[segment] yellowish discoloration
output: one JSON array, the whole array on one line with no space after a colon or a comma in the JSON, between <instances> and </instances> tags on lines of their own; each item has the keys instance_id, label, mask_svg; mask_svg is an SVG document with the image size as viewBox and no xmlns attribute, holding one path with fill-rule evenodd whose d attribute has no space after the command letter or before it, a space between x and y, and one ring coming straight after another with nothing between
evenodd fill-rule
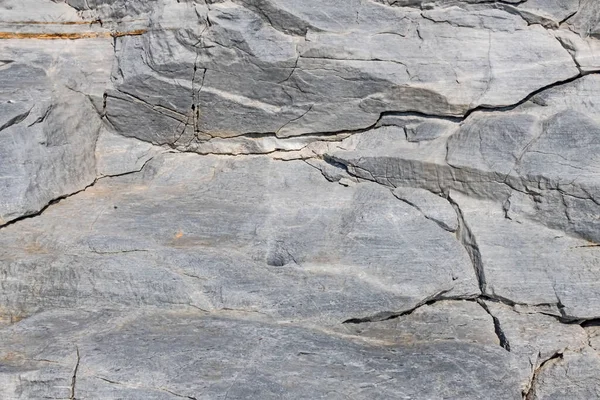
<instances>
[{"instance_id":1,"label":"yellowish discoloration","mask_svg":"<svg viewBox=\"0 0 600 400\"><path fill-rule=\"evenodd\" d=\"M89 32L67 33L62 32L50 33L15 32L0 32L0 39L27 39L50 40L65 39L69 40L103 38L112 38L128 36L134 36L141 35L147 32L144 28L138 30L119 32Z\"/></svg>"},{"instance_id":2,"label":"yellowish discoloration","mask_svg":"<svg viewBox=\"0 0 600 400\"><path fill-rule=\"evenodd\" d=\"M11 325L17 323L26 318L28 316L20 312L11 312L7 310L0 310L0 326L5 325Z\"/></svg>"},{"instance_id":3,"label":"yellowish discoloration","mask_svg":"<svg viewBox=\"0 0 600 400\"><path fill-rule=\"evenodd\" d=\"M99 24L100 22L96 20L85 20L81 21L9 21L3 22L13 25L88 25Z\"/></svg>"},{"instance_id":4,"label":"yellowish discoloration","mask_svg":"<svg viewBox=\"0 0 600 400\"><path fill-rule=\"evenodd\" d=\"M24 247L25 252L29 253L30 254L47 254L49 253L48 249L41 245L39 242L35 241L36 242L31 242L26 244Z\"/></svg>"}]
</instances>

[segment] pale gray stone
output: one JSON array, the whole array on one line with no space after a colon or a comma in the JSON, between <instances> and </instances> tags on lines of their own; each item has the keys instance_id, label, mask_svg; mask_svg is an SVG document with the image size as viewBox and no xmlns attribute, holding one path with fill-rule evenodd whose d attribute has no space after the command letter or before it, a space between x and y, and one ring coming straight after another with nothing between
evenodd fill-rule
<instances>
[{"instance_id":1,"label":"pale gray stone","mask_svg":"<svg viewBox=\"0 0 600 400\"><path fill-rule=\"evenodd\" d=\"M580 0L528 0L507 8L517 13L526 20L529 24L540 24L552 28L557 28L575 14L579 11Z\"/></svg>"},{"instance_id":2,"label":"pale gray stone","mask_svg":"<svg viewBox=\"0 0 600 400\"><path fill-rule=\"evenodd\" d=\"M389 343L389 344L412 345L420 343L435 342L440 343L444 342L453 343L462 342L493 346L500 346L499 340L496 334L492 317L475 301L457 300L442 300L430 305L424 305L409 314L400 316L396 318L383 321L356 324L348 323L343 325L343 332Z\"/></svg>"},{"instance_id":3,"label":"pale gray stone","mask_svg":"<svg viewBox=\"0 0 600 400\"><path fill-rule=\"evenodd\" d=\"M121 306L137 305L188 304L205 309L249 309L284 319L311 319L333 323L386 310L399 311L411 308L424 299L442 293L451 296L475 296L478 292L474 273L466 251L455 237L424 217L417 209L396 199L389 190L372 183L365 183L346 188L329 182L315 169L301 161L275 161L262 157L243 160L170 154L158 156L148 163L141 174L102 179L92 188L49 209L41 216L2 231L3 271L11 277L2 295L5 309L26 313L49 307L106 305ZM60 234L53 237L51 226L60 226ZM72 216L66 222L62 215Z\"/></svg>"},{"instance_id":4,"label":"pale gray stone","mask_svg":"<svg viewBox=\"0 0 600 400\"><path fill-rule=\"evenodd\" d=\"M583 37L589 37L587 36L597 37L600 33L600 6L595 0L581 0L580 2L578 11L568 22L573 30Z\"/></svg>"},{"instance_id":5,"label":"pale gray stone","mask_svg":"<svg viewBox=\"0 0 600 400\"><path fill-rule=\"evenodd\" d=\"M571 54L580 70L585 72L600 71L600 45L597 39L583 38L577 34L567 30L558 30L555 34L557 38L561 43Z\"/></svg>"},{"instance_id":6,"label":"pale gray stone","mask_svg":"<svg viewBox=\"0 0 600 400\"><path fill-rule=\"evenodd\" d=\"M589 246L589 242L567 236L561 231L550 229L538 224L525 220L516 222L506 218L501 205L490 201L478 200L452 192L451 197L459 206L467 226L475 240L485 278L485 293L516 303L532 305L553 305L558 316L568 319L597 319L600 302L598 286L600 270L596 267L600 254L599 248Z\"/></svg>"},{"instance_id":7,"label":"pale gray stone","mask_svg":"<svg viewBox=\"0 0 600 400\"><path fill-rule=\"evenodd\" d=\"M141 36L119 38L117 45L118 73L115 77L119 93L110 93L107 103L107 116L119 132L159 144L169 144L182 149L199 149L198 143L213 137L230 137L248 134L271 134L280 137L364 129L375 124L383 113L392 111L461 116L477 106L491 107L515 104L537 89L575 76L579 73L569 53L541 27L530 26L514 15L502 10L469 10L456 7L438 17L410 9L392 8L367 2L354 2L338 7L336 2L318 3L327 10L317 14L311 11L312 3L283 1L237 2L226 1L197 8L188 3L178 7L187 11L181 24L191 26L174 31L152 30ZM156 11L152 21L161 26L170 14ZM460 22L448 23L442 19L451 17ZM498 29L508 25L510 20L514 28Z\"/></svg>"},{"instance_id":8,"label":"pale gray stone","mask_svg":"<svg viewBox=\"0 0 600 400\"><path fill-rule=\"evenodd\" d=\"M532 389L528 398L536 400L539 399L560 399L564 398L575 399L587 399L596 398L600 396L598 384L598 375L600 371L600 355L591 349L587 348L580 352L574 352L568 351L551 360L538 372Z\"/></svg>"},{"instance_id":9,"label":"pale gray stone","mask_svg":"<svg viewBox=\"0 0 600 400\"><path fill-rule=\"evenodd\" d=\"M532 391L532 384L537 371L549 360L568 351L579 351L588 346L588 337L584 329L576 324L563 324L556 317L542 314L535 307L517 306L512 307L498 302L486 301L485 306L496 319L496 331L502 336L505 347L514 355L522 373L522 392L525 394Z\"/></svg>"},{"instance_id":10,"label":"pale gray stone","mask_svg":"<svg viewBox=\"0 0 600 400\"><path fill-rule=\"evenodd\" d=\"M150 0L0 0L0 399L244 399L248 398L489 399L598 398L600 191L600 62L598 45L600 8L594 0Z\"/></svg>"},{"instance_id":11,"label":"pale gray stone","mask_svg":"<svg viewBox=\"0 0 600 400\"><path fill-rule=\"evenodd\" d=\"M403 187L394 188L393 194L399 199L404 201L420 210L425 217L437 223L446 230L453 232L458 229L458 221L456 212L450 203L442 197L424 189L409 188Z\"/></svg>"},{"instance_id":12,"label":"pale gray stone","mask_svg":"<svg viewBox=\"0 0 600 400\"><path fill-rule=\"evenodd\" d=\"M139 171L155 156L166 150L152 145L148 143L118 135L103 127L100 131L96 144L95 152L96 156L96 173L99 177L119 175Z\"/></svg>"},{"instance_id":13,"label":"pale gray stone","mask_svg":"<svg viewBox=\"0 0 600 400\"><path fill-rule=\"evenodd\" d=\"M0 94L0 118L4 118L0 136L0 226L16 219L37 213L53 200L82 189L93 182L95 178L94 146L100 126L100 121L93 106L83 95L66 90L51 92L22 91L18 92L7 91ZM30 74L39 73L39 80L43 75L43 71L23 67L13 63L0 77L10 81L16 79L16 74ZM4 89L9 85L0 83Z\"/></svg>"},{"instance_id":14,"label":"pale gray stone","mask_svg":"<svg viewBox=\"0 0 600 400\"><path fill-rule=\"evenodd\" d=\"M178 311L158 312L149 310L125 314L94 312L57 312L41 314L12 327L1 333L5 363L0 374L2 397L16 399L51 397L154 399L189 398L220 398L239 399L251 397L264 399L287 398L321 398L342 399L350 396L360 399L414 398L442 396L452 398L477 399L488 397L519 400L516 370L511 366L509 354L499 347L466 342L439 341L392 346L353 335L344 335L288 324L278 324L238 314L204 315L200 312ZM58 318L71 322L58 324ZM57 340L49 332L59 333Z\"/></svg>"},{"instance_id":15,"label":"pale gray stone","mask_svg":"<svg viewBox=\"0 0 600 400\"><path fill-rule=\"evenodd\" d=\"M598 112L596 89L599 81L597 75L589 75L575 81L540 93L514 111L475 112L461 124L459 128L430 141L411 143L401 136L405 127L383 127L357 135L350 146L330 150L327 154L338 162L347 166L348 170L356 176L390 186L413 186L439 193L455 190L475 196L493 199L504 204L511 219L522 215L551 227L581 236L592 241L598 241L599 190L598 179L598 123L595 116ZM393 139L388 132L394 132ZM398 117L392 123L398 123Z\"/></svg>"}]
</instances>

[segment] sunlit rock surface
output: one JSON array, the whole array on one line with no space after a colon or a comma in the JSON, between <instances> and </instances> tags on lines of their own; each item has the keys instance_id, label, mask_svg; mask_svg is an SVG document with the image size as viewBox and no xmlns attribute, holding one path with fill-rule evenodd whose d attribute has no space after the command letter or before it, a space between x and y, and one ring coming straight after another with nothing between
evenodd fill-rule
<instances>
[{"instance_id":1,"label":"sunlit rock surface","mask_svg":"<svg viewBox=\"0 0 600 400\"><path fill-rule=\"evenodd\" d=\"M0 0L0 399L525 399L591 399L599 397L600 353L600 6L595 0L305 0Z\"/></svg>"}]
</instances>

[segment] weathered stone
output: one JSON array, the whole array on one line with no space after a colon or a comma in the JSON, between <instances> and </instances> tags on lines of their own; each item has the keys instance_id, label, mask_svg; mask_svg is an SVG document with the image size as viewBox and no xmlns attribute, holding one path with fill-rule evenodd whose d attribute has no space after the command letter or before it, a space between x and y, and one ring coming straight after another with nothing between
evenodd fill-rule
<instances>
[{"instance_id":1,"label":"weathered stone","mask_svg":"<svg viewBox=\"0 0 600 400\"><path fill-rule=\"evenodd\" d=\"M457 240L414 208L396 199L389 190L371 183L364 183L349 188L329 183L318 171L301 161L283 162L260 158L244 160L187 155L162 155L147 163L143 174L103 179L92 188L49 209L40 217L3 230L2 241L3 269L11 278L2 295L5 309L26 314L41 309L60 306L190 304L203 309L249 309L284 319L315 319L331 323L388 309L394 311L410 309L424 299L442 293L449 296L475 296L478 291L468 254ZM53 236L51 226L60 226L61 235ZM62 215L74 216L66 222ZM395 225L402 220L402 229Z\"/></svg>"},{"instance_id":2,"label":"weathered stone","mask_svg":"<svg viewBox=\"0 0 600 400\"><path fill-rule=\"evenodd\" d=\"M566 352L546 363L536 376L533 387L527 398L536 400L547 399L567 398L574 399L588 399L600 396L598 388L598 374L600 371L600 357L597 352L587 348L580 352Z\"/></svg>"},{"instance_id":3,"label":"weathered stone","mask_svg":"<svg viewBox=\"0 0 600 400\"><path fill-rule=\"evenodd\" d=\"M485 293L516 303L532 305L554 305L557 315L567 319L596 319L600 305L600 299L598 287L600 270L596 267L600 253L599 248L591 246L587 241L570 237L557 230L553 230L527 220L513 221L505 217L505 213L500 204L478 200L454 193L450 196L459 206L467 226L476 241L482 269L485 274Z\"/></svg>"},{"instance_id":4,"label":"weathered stone","mask_svg":"<svg viewBox=\"0 0 600 400\"><path fill-rule=\"evenodd\" d=\"M121 315L79 311L45 313L10 328L1 334L4 348L13 350L2 354L6 362L2 372L2 396L6 398L27 398L48 396L85 398L92 397L124 397L132 399L167 399L177 397L234 399L252 397L268 399L281 397L342 399L351 396L362 399L409 398L444 396L454 398L477 399L489 396L508 399L519 399L515 371L510 365L508 354L500 347L463 342L432 342L390 346L375 340L365 340L358 336L342 335L286 324L278 324L225 313L221 315L203 315L198 312L172 311L158 313L150 311ZM56 325L57 318L65 319L73 323ZM48 331L60 333L57 341ZM424 373L432 379L423 379Z\"/></svg>"},{"instance_id":5,"label":"weathered stone","mask_svg":"<svg viewBox=\"0 0 600 400\"><path fill-rule=\"evenodd\" d=\"M451 204L445 199L424 189L417 189L400 187L393 190L393 194L398 198L415 207L421 211L425 217L437 223L446 230L453 232L458 229L458 221L456 213Z\"/></svg>"},{"instance_id":6,"label":"weathered stone","mask_svg":"<svg viewBox=\"0 0 600 400\"><path fill-rule=\"evenodd\" d=\"M501 346L495 333L493 319L476 301L455 300L453 301L439 301L431 305L424 305L409 313L390 320L357 324L350 323L344 324L343 332L369 338L373 340L381 340L390 344L409 345L431 342L448 342L452 343L461 342L493 346Z\"/></svg>"},{"instance_id":7,"label":"weathered stone","mask_svg":"<svg viewBox=\"0 0 600 400\"><path fill-rule=\"evenodd\" d=\"M203 399L224 398L490 399L598 398L600 191L600 49L600 8L595 0L151 0L0 0L0 399Z\"/></svg>"},{"instance_id":8,"label":"weathered stone","mask_svg":"<svg viewBox=\"0 0 600 400\"><path fill-rule=\"evenodd\" d=\"M140 171L144 166L148 162L155 156L165 150L141 141L124 137L116 134L106 129L102 129L98 137L96 144L96 173L99 177L120 175Z\"/></svg>"},{"instance_id":9,"label":"weathered stone","mask_svg":"<svg viewBox=\"0 0 600 400\"><path fill-rule=\"evenodd\" d=\"M530 24L540 24L552 28L557 28L576 13L579 10L580 0L528 0L506 8L518 14L522 17Z\"/></svg>"}]
</instances>

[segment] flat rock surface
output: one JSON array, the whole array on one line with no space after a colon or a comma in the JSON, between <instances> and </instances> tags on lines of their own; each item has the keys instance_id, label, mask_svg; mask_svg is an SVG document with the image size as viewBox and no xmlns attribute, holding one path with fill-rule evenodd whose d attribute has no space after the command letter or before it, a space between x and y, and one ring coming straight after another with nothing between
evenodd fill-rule
<instances>
[{"instance_id":1,"label":"flat rock surface","mask_svg":"<svg viewBox=\"0 0 600 400\"><path fill-rule=\"evenodd\" d=\"M0 0L0 399L206 399L566 399L585 400L599 398L600 347L600 6L593 0Z\"/></svg>"}]
</instances>

